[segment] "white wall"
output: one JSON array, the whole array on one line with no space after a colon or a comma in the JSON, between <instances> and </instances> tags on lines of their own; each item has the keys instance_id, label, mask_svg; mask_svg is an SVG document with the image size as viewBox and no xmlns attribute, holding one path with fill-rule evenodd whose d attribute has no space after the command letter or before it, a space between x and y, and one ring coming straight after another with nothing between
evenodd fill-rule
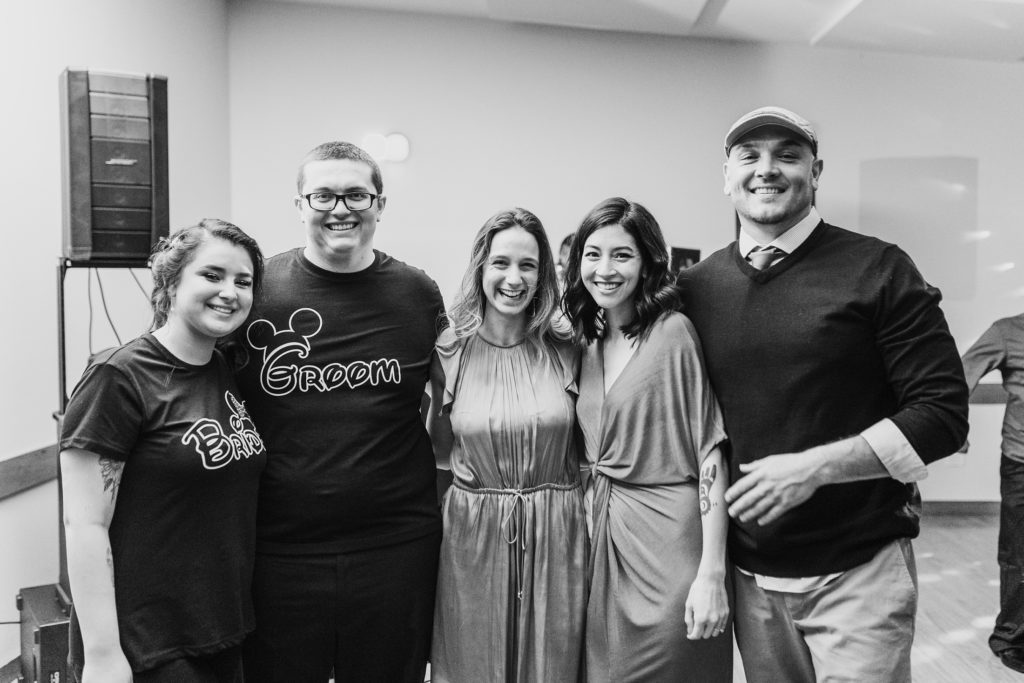
<instances>
[{"instance_id":1,"label":"white wall","mask_svg":"<svg viewBox=\"0 0 1024 683\"><path fill-rule=\"evenodd\" d=\"M221 0L89 0L34 0L4 3L0 13L0 90L4 94L0 146L5 158L0 167L0 205L4 206L5 259L0 275L4 331L0 345L5 361L0 367L0 460L56 442L52 412L58 408L55 268L61 247L61 185L58 76L65 67L136 73L156 73L168 77L171 223L177 226L209 214L227 214L228 186L226 4ZM56 488L52 482L0 503L0 621L18 620L14 599L19 587L55 582L58 574ZM110 307L123 339L135 337L148 323L148 304L125 271L102 273ZM87 354L85 272L72 272L68 278L68 381L71 388L83 369ZM20 651L18 626L0 626L0 664L10 661ZM101 310L94 280L94 349L115 343Z\"/></svg>"},{"instance_id":2,"label":"white wall","mask_svg":"<svg viewBox=\"0 0 1024 683\"><path fill-rule=\"evenodd\" d=\"M1016 133L1024 106L1024 65L895 55L727 43L498 24L480 21L246 1L230 3L231 177L233 215L271 254L302 242L302 232L292 204L296 163L309 148L330 138L359 142L366 133L401 131L412 140L409 161L383 167L389 203L377 235L377 246L428 271L449 299L465 267L472 235L491 213L514 203L537 212L556 242L574 227L592 205L618 193L647 205L659 219L671 245L700 248L705 255L732 238L731 208L721 192L722 137L731 122L743 112L769 102L789 107L812 119L819 131L825 168L817 203L830 222L886 237L886 226L859 226L861 163L878 159L963 156L978 159L976 227L992 233L960 267L974 270L975 298L944 303L950 325L962 351L996 318L1016 313L1024 304L1024 198L1016 189L1024 137ZM972 409L972 453L937 464L921 489L929 500L998 500L999 406ZM919 246L945 255L963 248L945 232ZM1014 270L996 273L991 266L1019 257ZM924 272L940 289L950 272Z\"/></svg>"}]
</instances>

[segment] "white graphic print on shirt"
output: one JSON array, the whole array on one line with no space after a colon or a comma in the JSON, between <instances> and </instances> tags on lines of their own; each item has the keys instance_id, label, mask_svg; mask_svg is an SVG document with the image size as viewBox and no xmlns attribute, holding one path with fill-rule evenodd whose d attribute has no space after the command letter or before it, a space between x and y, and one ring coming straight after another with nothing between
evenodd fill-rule
<instances>
[{"instance_id":1,"label":"white graphic print on shirt","mask_svg":"<svg viewBox=\"0 0 1024 683\"><path fill-rule=\"evenodd\" d=\"M214 470L226 466L232 461L250 457L264 450L264 445L242 402L233 396L230 391L225 391L224 398L231 412L229 420L230 432L225 432L220 423L212 418L202 418L193 423L181 438L183 445L192 445L201 457L204 468Z\"/></svg>"},{"instance_id":2,"label":"white graphic print on shirt","mask_svg":"<svg viewBox=\"0 0 1024 683\"><path fill-rule=\"evenodd\" d=\"M401 384L401 368L397 359L384 358L367 361L358 360L347 364L334 362L321 366L311 364L297 365L294 360L308 358L310 351L310 339L319 333L323 325L322 318L318 312L309 308L295 310L289 319L289 327L280 331L270 321L263 319L252 321L247 330L247 339L254 350L262 350L264 363L260 375L260 382L264 391L270 396L285 396L294 391L307 392L312 391L327 392L344 387L352 389L368 383L373 387L386 382Z\"/></svg>"}]
</instances>

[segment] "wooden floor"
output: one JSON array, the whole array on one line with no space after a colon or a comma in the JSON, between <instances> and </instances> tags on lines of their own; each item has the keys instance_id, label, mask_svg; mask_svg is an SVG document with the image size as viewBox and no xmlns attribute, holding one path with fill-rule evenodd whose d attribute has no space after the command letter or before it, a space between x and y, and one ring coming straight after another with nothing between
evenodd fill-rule
<instances>
[{"instance_id":1,"label":"wooden floor","mask_svg":"<svg viewBox=\"0 0 1024 683\"><path fill-rule=\"evenodd\" d=\"M923 518L921 536L915 542L919 579L919 608L916 637L912 657L914 680L924 683L1024 682L1024 675L1004 667L988 648L987 641L998 610L999 591L998 584L999 573L996 558L998 516L931 515Z\"/></svg>"},{"instance_id":2,"label":"wooden floor","mask_svg":"<svg viewBox=\"0 0 1024 683\"><path fill-rule=\"evenodd\" d=\"M989 650L987 642L998 608L998 568L996 557L998 519L996 515L976 514L931 514L923 517L921 535L914 542L919 578L919 602L916 638L912 652L913 680L918 683L1024 683L1024 676L1005 667ZM734 653L734 683L746 683L738 651Z\"/></svg>"},{"instance_id":3,"label":"wooden floor","mask_svg":"<svg viewBox=\"0 0 1024 683\"><path fill-rule=\"evenodd\" d=\"M997 515L957 515L925 515L920 537L914 541L919 577L919 603L916 638L912 652L913 680L920 683L1024 683L1024 676L1005 667L988 649L987 642L998 608L998 566L996 562ZM738 652L734 683L745 683Z\"/></svg>"},{"instance_id":4,"label":"wooden floor","mask_svg":"<svg viewBox=\"0 0 1024 683\"><path fill-rule=\"evenodd\" d=\"M923 518L921 535L914 543L918 567L920 595L916 637L912 654L914 682L922 683L1024 683L1024 676L1004 667L988 649L987 640L998 609L998 567L995 559L998 521L995 515L930 514ZM734 683L746 683L740 659L736 652Z\"/></svg>"}]
</instances>

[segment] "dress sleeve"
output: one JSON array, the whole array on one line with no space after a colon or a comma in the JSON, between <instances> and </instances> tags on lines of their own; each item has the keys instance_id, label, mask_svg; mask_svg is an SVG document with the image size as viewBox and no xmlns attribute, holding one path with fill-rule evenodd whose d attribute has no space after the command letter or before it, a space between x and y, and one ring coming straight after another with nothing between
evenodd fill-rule
<instances>
[{"instance_id":1,"label":"dress sleeve","mask_svg":"<svg viewBox=\"0 0 1024 683\"><path fill-rule=\"evenodd\" d=\"M579 393L578 380L580 368L580 353L576 346L567 342L555 345L554 358L557 368L561 375L564 389L568 392L578 397Z\"/></svg>"},{"instance_id":2,"label":"dress sleeve","mask_svg":"<svg viewBox=\"0 0 1024 683\"><path fill-rule=\"evenodd\" d=\"M688 318L681 314L676 314L680 321L679 334L681 341L678 351L681 355L683 373L680 382L684 391L690 394L688 404L696 408L689 417L694 449L699 467L715 447L727 440L722 413L705 368L701 343L696 330Z\"/></svg>"},{"instance_id":3,"label":"dress sleeve","mask_svg":"<svg viewBox=\"0 0 1024 683\"><path fill-rule=\"evenodd\" d=\"M444 376L444 385L441 410L447 413L451 411L451 406L454 401L458 380L462 354L464 347L464 341L457 338L451 328L447 328L440 335L436 343L436 350Z\"/></svg>"},{"instance_id":4,"label":"dress sleeve","mask_svg":"<svg viewBox=\"0 0 1024 683\"><path fill-rule=\"evenodd\" d=\"M61 450L72 449L84 449L113 460L126 461L138 438L143 422L142 402L134 385L122 371L106 363L101 363L88 368L73 393L63 419L60 444Z\"/></svg>"},{"instance_id":5,"label":"dress sleeve","mask_svg":"<svg viewBox=\"0 0 1024 683\"><path fill-rule=\"evenodd\" d=\"M906 253L894 246L884 250L877 272L884 278L875 315L876 337L891 389L896 400L897 412L890 417L926 464L951 454L963 444L967 434L968 393L960 358L940 307L941 293L927 283Z\"/></svg>"}]
</instances>

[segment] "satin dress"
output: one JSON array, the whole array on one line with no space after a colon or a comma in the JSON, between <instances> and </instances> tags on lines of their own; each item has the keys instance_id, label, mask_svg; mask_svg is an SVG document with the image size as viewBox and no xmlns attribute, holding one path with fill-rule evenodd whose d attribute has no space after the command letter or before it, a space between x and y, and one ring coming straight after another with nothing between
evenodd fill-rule
<instances>
[{"instance_id":1,"label":"satin dress","mask_svg":"<svg viewBox=\"0 0 1024 683\"><path fill-rule=\"evenodd\" d=\"M576 354L569 344L550 347L544 355L527 342L511 347L494 346L474 334L456 345L450 330L437 342L446 380L443 402L450 415L454 439L451 460L454 483L443 500L444 533L441 547L430 674L434 683L573 682L579 680L586 604L587 537L575 440Z\"/></svg>"}]
</instances>

